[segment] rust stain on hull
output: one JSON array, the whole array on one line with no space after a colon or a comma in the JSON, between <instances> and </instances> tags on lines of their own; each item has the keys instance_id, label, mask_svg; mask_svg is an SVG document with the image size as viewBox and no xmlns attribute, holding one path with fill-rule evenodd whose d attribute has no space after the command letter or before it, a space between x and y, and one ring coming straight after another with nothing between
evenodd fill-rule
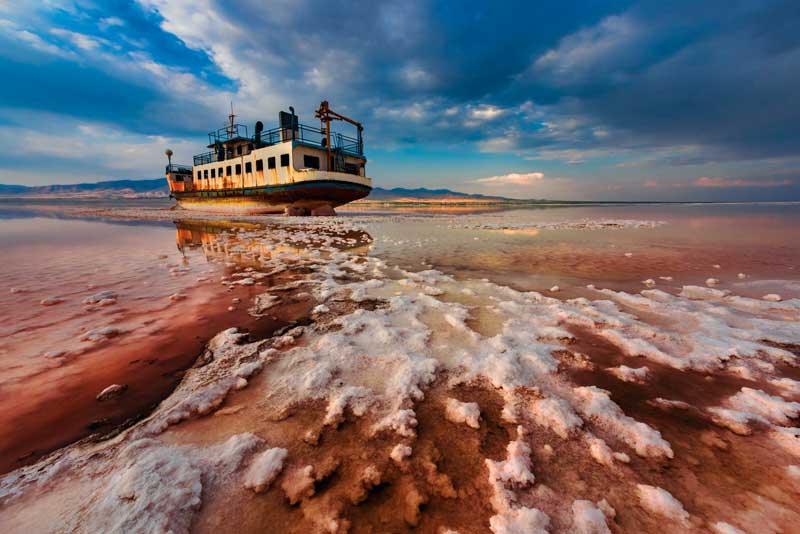
<instances>
[{"instance_id":1,"label":"rust stain on hull","mask_svg":"<svg viewBox=\"0 0 800 534\"><path fill-rule=\"evenodd\" d=\"M317 181L274 186L256 187L210 191L174 192L172 193L182 207L187 209L236 213L279 213L294 209L308 212L329 210L352 201L366 197L372 188L351 182Z\"/></svg>"}]
</instances>

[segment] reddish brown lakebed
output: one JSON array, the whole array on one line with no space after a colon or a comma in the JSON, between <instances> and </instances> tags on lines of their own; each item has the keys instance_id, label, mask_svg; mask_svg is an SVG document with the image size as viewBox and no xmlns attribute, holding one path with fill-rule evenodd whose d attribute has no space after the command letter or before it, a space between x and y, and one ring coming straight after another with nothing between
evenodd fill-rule
<instances>
[{"instance_id":1,"label":"reddish brown lakebed","mask_svg":"<svg viewBox=\"0 0 800 534\"><path fill-rule=\"evenodd\" d=\"M182 223L158 225L122 225L105 222L43 218L16 218L3 220L4 290L0 295L0 338L0 473L36 460L43 454L89 435L103 436L145 414L170 393L213 335L234 325L250 332L253 339L268 337L281 328L303 321L308 313L308 301L293 301L287 291L286 304L267 316L255 317L248 312L254 296L273 286L291 281L295 276L287 271L248 285L219 283L249 268L248 255L213 246L218 235L247 225ZM97 395L113 383L126 388L118 398L98 402Z\"/></svg>"}]
</instances>

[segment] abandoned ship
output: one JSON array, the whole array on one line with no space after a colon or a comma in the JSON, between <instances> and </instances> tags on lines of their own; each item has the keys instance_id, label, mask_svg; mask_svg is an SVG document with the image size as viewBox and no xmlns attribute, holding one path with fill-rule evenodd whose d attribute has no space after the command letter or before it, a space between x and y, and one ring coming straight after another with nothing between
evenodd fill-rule
<instances>
[{"instance_id":1,"label":"abandoned ship","mask_svg":"<svg viewBox=\"0 0 800 534\"><path fill-rule=\"evenodd\" d=\"M236 213L285 213L289 215L333 215L336 207L367 196L372 188L372 181L365 173L366 160L363 149L362 124L333 111L324 100L314 114L320 121L320 128L300 124L293 108L279 113L279 127L264 131L261 121L256 123L253 136L249 136L247 126L236 123L232 108L227 126L208 134L210 151L194 156L192 166L172 164L172 151L167 149L168 162L166 176L171 194L184 209ZM356 138L331 131L332 121L347 122L356 128Z\"/></svg>"}]
</instances>

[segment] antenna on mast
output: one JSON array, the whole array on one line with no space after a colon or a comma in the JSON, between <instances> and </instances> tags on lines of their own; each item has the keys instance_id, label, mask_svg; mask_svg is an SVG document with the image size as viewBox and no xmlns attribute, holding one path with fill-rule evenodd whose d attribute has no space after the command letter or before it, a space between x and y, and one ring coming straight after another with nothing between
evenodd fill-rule
<instances>
[{"instance_id":1,"label":"antenna on mast","mask_svg":"<svg viewBox=\"0 0 800 534\"><path fill-rule=\"evenodd\" d=\"M229 119L229 126L228 124L229 132L229 138L233 137L234 133L235 117L233 106L233 102L231 101L230 105L231 107L231 111L228 117Z\"/></svg>"}]
</instances>

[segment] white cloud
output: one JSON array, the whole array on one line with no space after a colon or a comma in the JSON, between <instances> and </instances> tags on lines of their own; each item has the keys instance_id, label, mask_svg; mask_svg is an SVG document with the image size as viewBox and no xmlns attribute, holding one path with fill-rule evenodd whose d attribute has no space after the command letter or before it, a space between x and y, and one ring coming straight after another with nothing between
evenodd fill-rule
<instances>
[{"instance_id":1,"label":"white cloud","mask_svg":"<svg viewBox=\"0 0 800 534\"><path fill-rule=\"evenodd\" d=\"M531 185L544 179L544 174L541 172L532 172L528 173L512 173L473 180L476 183L487 185L501 185L524 186Z\"/></svg>"},{"instance_id":2,"label":"white cloud","mask_svg":"<svg viewBox=\"0 0 800 534\"><path fill-rule=\"evenodd\" d=\"M121 19L117 17L111 16L113 17L108 17L100 19L99 26L104 30L110 27L117 27L124 26L125 22Z\"/></svg>"},{"instance_id":3,"label":"white cloud","mask_svg":"<svg viewBox=\"0 0 800 534\"><path fill-rule=\"evenodd\" d=\"M436 108L434 101L422 101L409 104L395 104L388 106L383 106L375 108L373 113L375 117L382 118L406 120L417 122L429 117L433 116Z\"/></svg>"},{"instance_id":4,"label":"white cloud","mask_svg":"<svg viewBox=\"0 0 800 534\"><path fill-rule=\"evenodd\" d=\"M546 52L534 61L531 75L546 75L555 83L566 85L583 82L591 77L594 73L611 71L620 76L625 68L637 62L641 53L647 48L642 45L647 37L646 29L629 15L616 15L607 17L595 26L582 29L561 39L557 47Z\"/></svg>"},{"instance_id":5,"label":"white cloud","mask_svg":"<svg viewBox=\"0 0 800 534\"><path fill-rule=\"evenodd\" d=\"M482 105L474 107L469 110L469 118L481 121L489 121L500 117L507 113L507 110L493 105Z\"/></svg>"},{"instance_id":6,"label":"white cloud","mask_svg":"<svg viewBox=\"0 0 800 534\"><path fill-rule=\"evenodd\" d=\"M85 51L92 51L101 48L101 46L111 47L111 43L107 40L59 28L50 29L50 33L70 43L75 47Z\"/></svg>"},{"instance_id":7,"label":"white cloud","mask_svg":"<svg viewBox=\"0 0 800 534\"><path fill-rule=\"evenodd\" d=\"M407 64L400 71L400 76L404 84L410 88L415 89L423 89L432 87L435 83L436 79L432 74L420 66L413 64Z\"/></svg>"},{"instance_id":8,"label":"white cloud","mask_svg":"<svg viewBox=\"0 0 800 534\"><path fill-rule=\"evenodd\" d=\"M9 20L0 19L0 35L5 35L26 45L30 48L38 52L53 56L62 57L72 57L73 53L69 50L65 50L44 39L39 35L30 31L21 28ZM15 50L3 50L3 55L15 52Z\"/></svg>"},{"instance_id":9,"label":"white cloud","mask_svg":"<svg viewBox=\"0 0 800 534\"><path fill-rule=\"evenodd\" d=\"M14 152L23 152L40 161L66 161L56 173L42 171L27 173L14 165L8 166L0 160L0 171L6 183L70 183L76 181L95 181L122 178L153 178L161 176L165 165L164 148L172 148L175 154L174 163L190 164L192 155L199 151L199 144L189 140L152 135L145 136L103 123L79 120L63 115L26 110L25 114L31 124L47 123L53 132L71 132L70 136L14 126L0 126L0 142ZM22 115L2 113L0 119L17 119Z\"/></svg>"}]
</instances>

